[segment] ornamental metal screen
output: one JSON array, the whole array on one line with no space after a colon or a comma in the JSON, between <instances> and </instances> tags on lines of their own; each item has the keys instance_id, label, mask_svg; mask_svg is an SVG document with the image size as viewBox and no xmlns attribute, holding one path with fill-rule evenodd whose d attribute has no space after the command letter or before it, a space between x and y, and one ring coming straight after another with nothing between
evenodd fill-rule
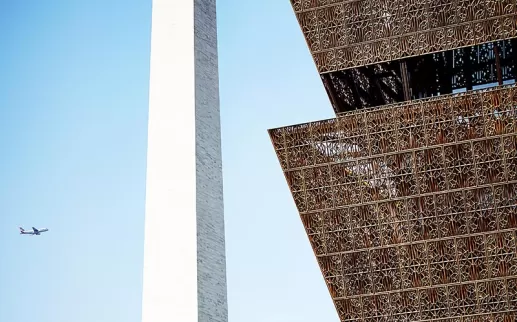
<instances>
[{"instance_id":1,"label":"ornamental metal screen","mask_svg":"<svg viewBox=\"0 0 517 322\"><path fill-rule=\"evenodd\" d=\"M291 0L296 16L320 73L324 73L448 50L517 37L517 5L515 0Z\"/></svg>"},{"instance_id":2,"label":"ornamental metal screen","mask_svg":"<svg viewBox=\"0 0 517 322\"><path fill-rule=\"evenodd\" d=\"M269 130L270 136L328 288L342 321L515 321L517 306L517 88L513 85L486 90L431 98L344 113L334 119ZM511 5L504 1L455 1L455 3L493 3ZM303 3L321 3L316 1L307 1Z\"/></svg>"}]
</instances>

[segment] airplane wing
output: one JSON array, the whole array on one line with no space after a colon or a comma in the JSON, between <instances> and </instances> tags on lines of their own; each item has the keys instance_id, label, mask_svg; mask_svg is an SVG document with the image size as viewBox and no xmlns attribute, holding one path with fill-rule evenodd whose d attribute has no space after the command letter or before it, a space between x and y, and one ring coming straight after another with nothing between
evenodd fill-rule
<instances>
[{"instance_id":1,"label":"airplane wing","mask_svg":"<svg viewBox=\"0 0 517 322\"><path fill-rule=\"evenodd\" d=\"M32 227L32 228L34 232L34 233L38 233L40 231L34 227Z\"/></svg>"}]
</instances>

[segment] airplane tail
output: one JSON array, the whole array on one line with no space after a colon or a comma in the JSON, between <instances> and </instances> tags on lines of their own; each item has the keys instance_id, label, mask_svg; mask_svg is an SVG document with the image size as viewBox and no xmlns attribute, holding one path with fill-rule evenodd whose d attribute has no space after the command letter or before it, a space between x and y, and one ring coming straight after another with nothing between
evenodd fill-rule
<instances>
[{"instance_id":1,"label":"airplane tail","mask_svg":"<svg viewBox=\"0 0 517 322\"><path fill-rule=\"evenodd\" d=\"M21 227L19 227L20 233L24 233L26 231Z\"/></svg>"}]
</instances>

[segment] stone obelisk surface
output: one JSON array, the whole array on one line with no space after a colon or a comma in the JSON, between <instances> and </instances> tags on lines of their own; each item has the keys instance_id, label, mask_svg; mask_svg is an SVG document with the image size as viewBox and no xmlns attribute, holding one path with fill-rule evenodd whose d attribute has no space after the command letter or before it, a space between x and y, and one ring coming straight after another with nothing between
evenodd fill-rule
<instances>
[{"instance_id":1,"label":"stone obelisk surface","mask_svg":"<svg viewBox=\"0 0 517 322\"><path fill-rule=\"evenodd\" d=\"M148 136L143 293L142 322L227 322L227 303L222 169L220 117L219 100L216 7L215 0L153 0L152 17Z\"/></svg>"}]
</instances>

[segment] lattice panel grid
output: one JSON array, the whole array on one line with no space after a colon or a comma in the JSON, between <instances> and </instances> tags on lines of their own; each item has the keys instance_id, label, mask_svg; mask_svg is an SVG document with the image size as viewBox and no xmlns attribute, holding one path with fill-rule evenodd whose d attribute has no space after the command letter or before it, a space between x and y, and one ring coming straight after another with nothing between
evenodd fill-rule
<instances>
[{"instance_id":1,"label":"lattice panel grid","mask_svg":"<svg viewBox=\"0 0 517 322\"><path fill-rule=\"evenodd\" d=\"M517 127L517 86L508 86L490 90L447 96L343 114L336 119L271 130L270 135L328 287L343 321L376 321L380 320L411 321L437 320L455 317L455 321L514 321L512 313L517 310Z\"/></svg>"},{"instance_id":2,"label":"lattice panel grid","mask_svg":"<svg viewBox=\"0 0 517 322\"><path fill-rule=\"evenodd\" d=\"M499 40L517 37L517 6L515 0L340 0L291 0L297 18L320 73L323 73L436 52Z\"/></svg>"}]
</instances>

